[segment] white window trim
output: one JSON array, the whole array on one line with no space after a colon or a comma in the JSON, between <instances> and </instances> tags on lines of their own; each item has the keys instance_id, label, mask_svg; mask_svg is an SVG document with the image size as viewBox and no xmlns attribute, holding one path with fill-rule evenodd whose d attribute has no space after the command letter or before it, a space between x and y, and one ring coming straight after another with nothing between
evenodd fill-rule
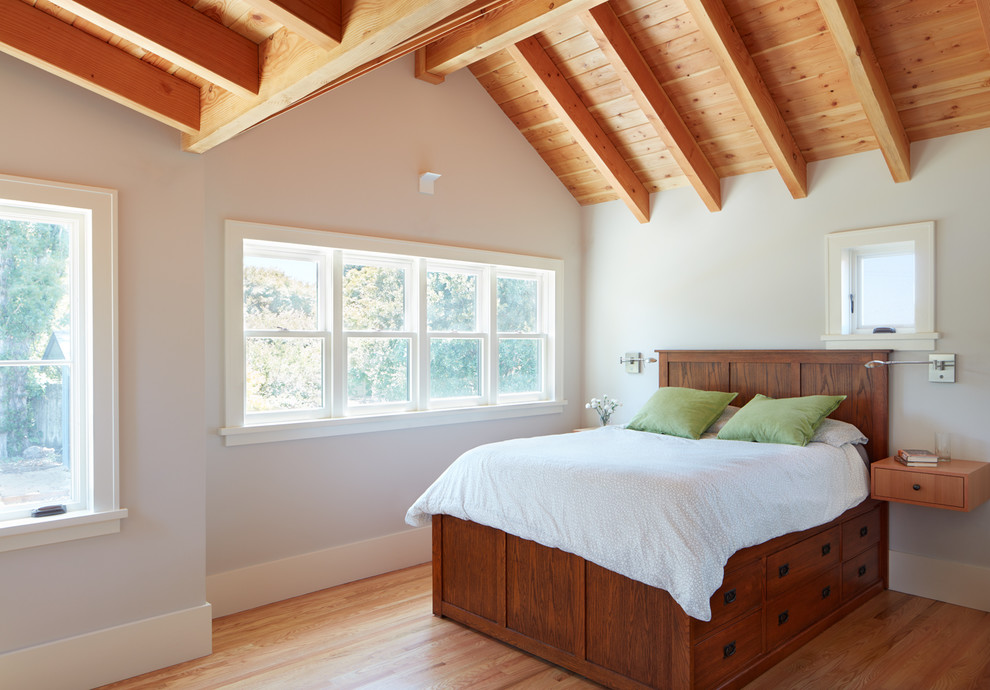
<instances>
[{"instance_id":1,"label":"white window trim","mask_svg":"<svg viewBox=\"0 0 990 690\"><path fill-rule=\"evenodd\" d=\"M113 190L4 175L0 175L0 198L14 202L88 210L91 215L89 257L83 257L90 279L85 291L92 320L88 336L90 356L85 364L93 398L89 402L92 421L88 468L90 478L86 509L45 518L25 518L0 522L0 552L120 532L120 521L128 515L119 505L118 456L117 347L117 266L116 256L117 192Z\"/></svg>"},{"instance_id":2,"label":"white window trim","mask_svg":"<svg viewBox=\"0 0 990 690\"><path fill-rule=\"evenodd\" d=\"M232 220L225 221L225 257L224 276L225 314L225 425L217 430L227 446L373 432L457 423L557 414L563 411L567 403L563 396L563 356L558 338L563 331L563 311L556 302L563 290L564 266L562 260L482 250ZM244 399L243 310L243 247L245 239L319 246L357 252L372 252L397 256L425 258L432 264L465 262L549 271L553 271L554 283L547 304L554 315L553 322L547 324L548 333L545 366L551 375L546 399L530 401L503 401L497 404L452 408L442 406L427 410L393 411L365 415L266 423L245 423ZM334 313L338 315L340 305L334 303ZM341 372L334 372L336 380L341 380ZM340 300L336 291L333 298Z\"/></svg>"},{"instance_id":3,"label":"white window trim","mask_svg":"<svg viewBox=\"0 0 990 690\"><path fill-rule=\"evenodd\" d=\"M881 349L927 351L934 350L940 334L935 331L934 296L934 221L838 232L826 235L827 314L826 319L826 334L820 337L827 349ZM882 333L854 333L847 317L848 253L855 248L897 243L913 241L915 249L915 327L912 332Z\"/></svg>"}]
</instances>

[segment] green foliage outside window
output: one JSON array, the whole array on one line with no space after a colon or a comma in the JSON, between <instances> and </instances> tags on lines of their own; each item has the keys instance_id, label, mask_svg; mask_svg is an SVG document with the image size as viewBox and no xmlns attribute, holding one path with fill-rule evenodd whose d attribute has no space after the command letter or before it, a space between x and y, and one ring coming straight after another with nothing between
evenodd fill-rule
<instances>
[{"instance_id":1,"label":"green foliage outside window","mask_svg":"<svg viewBox=\"0 0 990 690\"><path fill-rule=\"evenodd\" d=\"M53 333L69 327L69 300L68 277L70 242L68 231L61 225L0 218L0 360L40 360ZM28 446L41 445L40 431L36 422L36 404L49 387L60 383L60 375L56 368L18 365L0 367L0 461L19 457Z\"/></svg>"}]
</instances>

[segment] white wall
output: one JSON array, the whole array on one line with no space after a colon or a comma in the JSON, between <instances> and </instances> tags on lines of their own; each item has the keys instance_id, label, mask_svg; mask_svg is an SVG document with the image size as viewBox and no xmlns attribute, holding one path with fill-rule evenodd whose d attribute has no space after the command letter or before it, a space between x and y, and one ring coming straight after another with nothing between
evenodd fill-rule
<instances>
[{"instance_id":1,"label":"white wall","mask_svg":"<svg viewBox=\"0 0 990 690\"><path fill-rule=\"evenodd\" d=\"M775 171L723 179L724 210L710 214L691 188L654 194L652 223L640 226L620 203L601 204L582 211L587 246L586 343L586 397L606 392L625 401L613 420L626 423L657 385L655 364L639 376L626 374L616 362L619 354L631 350L719 348L821 348L826 309L824 235L835 231L927 220L936 220L936 329L943 334L937 350L957 354L957 384L929 384L924 366L891 368L891 447L932 446L935 430L951 431L953 456L990 461L990 429L985 420L990 408L990 273L985 269L990 252L988 177L990 129L913 144L912 181L894 184L878 151L809 165L810 195L804 200L792 200ZM990 552L990 503L968 514L896 504L891 506L891 585L897 589L989 610ZM925 359L925 353L901 352L895 358Z\"/></svg>"},{"instance_id":2,"label":"white wall","mask_svg":"<svg viewBox=\"0 0 990 690\"><path fill-rule=\"evenodd\" d=\"M568 430L577 423L583 359L580 343L582 262L579 207L472 76L462 70L437 87L414 79L411 59L404 59L318 98L205 154L207 187L206 240L207 377L208 597L219 614L430 559L428 530L412 530L404 524L404 513L417 496L464 450L487 441ZM572 401L566 413L529 418L226 448L215 431L222 423L222 230L226 218L547 256L565 260L565 395ZM434 197L418 193L418 175L428 170L441 174Z\"/></svg>"},{"instance_id":3,"label":"white wall","mask_svg":"<svg viewBox=\"0 0 990 690\"><path fill-rule=\"evenodd\" d=\"M203 255L204 159L181 153L175 131L5 55L0 55L0 171L9 174L119 189L119 350L120 504L129 511L120 533L0 554L0 685L7 687L90 687L210 651L209 607L205 603L205 491L203 401Z\"/></svg>"}]
</instances>

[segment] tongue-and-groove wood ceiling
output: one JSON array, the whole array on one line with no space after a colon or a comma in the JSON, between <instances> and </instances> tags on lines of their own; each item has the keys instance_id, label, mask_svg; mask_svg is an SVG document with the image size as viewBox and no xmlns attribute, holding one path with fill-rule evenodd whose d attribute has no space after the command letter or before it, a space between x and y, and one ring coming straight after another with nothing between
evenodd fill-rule
<instances>
[{"instance_id":1,"label":"tongue-and-groove wood ceiling","mask_svg":"<svg viewBox=\"0 0 990 690\"><path fill-rule=\"evenodd\" d=\"M377 0L0 0L0 49L179 129L185 151L203 152L281 112L408 53L415 53L416 77L436 83L458 69L468 68L578 201L587 205L620 198L642 223L650 219L650 194L690 184L710 211L721 209L720 178L775 168L794 199L809 194L806 165L810 162L879 148L894 183L911 179L910 142L990 126L990 0Z\"/></svg>"}]
</instances>

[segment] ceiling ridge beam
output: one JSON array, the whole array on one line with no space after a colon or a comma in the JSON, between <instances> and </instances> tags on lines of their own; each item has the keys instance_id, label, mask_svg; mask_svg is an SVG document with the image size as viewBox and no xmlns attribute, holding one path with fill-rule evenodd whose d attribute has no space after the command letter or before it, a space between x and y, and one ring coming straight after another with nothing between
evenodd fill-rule
<instances>
[{"instance_id":1,"label":"ceiling ridge beam","mask_svg":"<svg viewBox=\"0 0 990 690\"><path fill-rule=\"evenodd\" d=\"M843 60L858 98L877 139L880 149L895 182L904 182L910 180L910 142L854 0L817 0L840 55Z\"/></svg>"},{"instance_id":2,"label":"ceiling ridge beam","mask_svg":"<svg viewBox=\"0 0 990 690\"><path fill-rule=\"evenodd\" d=\"M686 5L726 76L757 134L793 198L805 198L808 193L806 161L791 133L754 61L721 0L685 0Z\"/></svg>"},{"instance_id":3,"label":"ceiling ridge beam","mask_svg":"<svg viewBox=\"0 0 990 690\"><path fill-rule=\"evenodd\" d=\"M331 50L324 50L291 31L280 29L261 45L261 81L259 94L248 99L240 99L225 91L204 89L200 133L183 135L183 150L202 153L224 142L323 87L388 53L392 48L405 42L471 4L470 0L389 0L389 2L355 2L344 20L344 31L340 45Z\"/></svg>"},{"instance_id":4,"label":"ceiling ridge beam","mask_svg":"<svg viewBox=\"0 0 990 690\"><path fill-rule=\"evenodd\" d=\"M251 0L248 4L252 7L269 16L294 33L298 34L315 45L327 50L333 49L341 43L343 34L343 15L342 0Z\"/></svg>"},{"instance_id":5,"label":"ceiling ridge beam","mask_svg":"<svg viewBox=\"0 0 990 690\"><path fill-rule=\"evenodd\" d=\"M257 44L206 16L180 0L52 0L60 7L105 30L137 45L166 60L238 95L247 97L259 93L259 53Z\"/></svg>"},{"instance_id":6,"label":"ceiling ridge beam","mask_svg":"<svg viewBox=\"0 0 990 690\"><path fill-rule=\"evenodd\" d=\"M551 26L605 2L605 0L558 0L554 3L543 0L516 0L483 12L474 22L428 45L417 52L416 77L432 83L439 83L448 75L525 39L535 35Z\"/></svg>"},{"instance_id":7,"label":"ceiling ridge beam","mask_svg":"<svg viewBox=\"0 0 990 690\"><path fill-rule=\"evenodd\" d=\"M547 101L551 110L565 125L578 144L619 197L642 224L650 221L650 198L649 193L599 124L535 37L530 37L512 46L507 49L542 97Z\"/></svg>"},{"instance_id":8,"label":"ceiling ridge beam","mask_svg":"<svg viewBox=\"0 0 990 690\"><path fill-rule=\"evenodd\" d=\"M610 5L602 4L583 14L582 20L625 86L631 93L708 209L713 212L722 209L720 179L661 84Z\"/></svg>"},{"instance_id":9,"label":"ceiling ridge beam","mask_svg":"<svg viewBox=\"0 0 990 690\"><path fill-rule=\"evenodd\" d=\"M0 50L132 109L189 134L196 132L200 125L200 89L141 60L21 0L0 0Z\"/></svg>"}]
</instances>

